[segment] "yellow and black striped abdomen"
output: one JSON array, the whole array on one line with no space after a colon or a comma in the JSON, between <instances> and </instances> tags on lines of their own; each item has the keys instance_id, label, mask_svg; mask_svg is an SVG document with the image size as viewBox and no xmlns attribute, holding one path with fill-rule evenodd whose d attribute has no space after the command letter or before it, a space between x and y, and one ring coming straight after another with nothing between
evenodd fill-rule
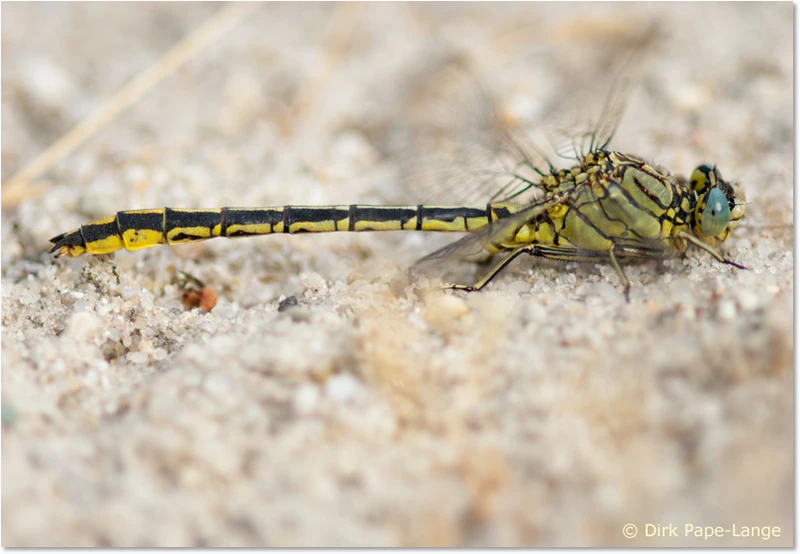
<instances>
[{"instance_id":1,"label":"yellow and black striped abdomen","mask_svg":"<svg viewBox=\"0 0 800 554\"><path fill-rule=\"evenodd\" d=\"M54 244L51 250L57 256L79 256L85 253L104 254L123 249L136 250L162 244L172 245L218 237L230 238L278 233L305 233L407 230L457 232L472 231L513 212L508 206L491 205L481 208L454 206L372 206L355 204L339 206L290 206L255 208L183 209L170 208L122 211L112 217L85 224L79 228L51 239Z\"/></svg>"}]
</instances>

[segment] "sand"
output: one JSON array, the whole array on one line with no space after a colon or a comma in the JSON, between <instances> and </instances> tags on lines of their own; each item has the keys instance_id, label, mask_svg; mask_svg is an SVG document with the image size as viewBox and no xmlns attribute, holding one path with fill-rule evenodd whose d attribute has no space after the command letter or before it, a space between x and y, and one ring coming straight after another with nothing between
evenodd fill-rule
<instances>
[{"instance_id":1,"label":"sand","mask_svg":"<svg viewBox=\"0 0 800 554\"><path fill-rule=\"evenodd\" d=\"M793 110L792 4L639 4L264 5L38 179L20 202L2 201L2 546L300 546L793 545ZM56 261L46 253L50 237L121 209L430 201L404 182L404 162L387 154L391 128L414 119L404 113L414 67L428 66L445 45L465 54L510 117L546 119L552 108L581 112L584 98L602 100L611 82L608 62L621 58L630 35L656 20L661 31L612 145L687 175L699 163L714 163L748 193L746 223L723 245L726 255L751 269L741 272L694 250L684 258L627 268L633 287L627 304L611 267L517 262L480 294L439 293L439 275L407 276L413 261L454 237L413 233L330 234L226 240ZM221 8L213 4L18 4L2 5L2 175L5 180ZM181 271L198 278L219 296L211 313L184 306ZM475 279L486 268L464 262L451 274L462 283Z\"/></svg>"}]
</instances>

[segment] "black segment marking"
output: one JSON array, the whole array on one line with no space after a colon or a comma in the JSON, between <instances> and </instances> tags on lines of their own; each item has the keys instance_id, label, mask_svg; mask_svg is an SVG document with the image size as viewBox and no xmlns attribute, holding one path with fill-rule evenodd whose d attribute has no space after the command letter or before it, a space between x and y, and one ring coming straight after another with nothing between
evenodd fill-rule
<instances>
[{"instance_id":1,"label":"black segment marking","mask_svg":"<svg viewBox=\"0 0 800 554\"><path fill-rule=\"evenodd\" d=\"M423 207L422 213L424 218L437 221L454 222L459 218L483 217L484 214L482 209L461 207Z\"/></svg>"},{"instance_id":2,"label":"black segment marking","mask_svg":"<svg viewBox=\"0 0 800 554\"><path fill-rule=\"evenodd\" d=\"M130 230L149 230L163 232L163 224L164 222L163 211L148 213L141 213L121 211L117 213L117 219L119 223L119 227L122 232Z\"/></svg>"},{"instance_id":3,"label":"black segment marking","mask_svg":"<svg viewBox=\"0 0 800 554\"><path fill-rule=\"evenodd\" d=\"M286 213L279 208L271 209L224 208L225 212L224 224L225 226L222 232L223 236L232 237L252 236L259 234L241 230L229 234L228 230L231 226L242 225L255 225L266 224L270 226L271 232L275 225L282 221Z\"/></svg>"},{"instance_id":4,"label":"black segment marking","mask_svg":"<svg viewBox=\"0 0 800 554\"><path fill-rule=\"evenodd\" d=\"M204 237L196 235L189 234L181 232L182 233L178 233L169 239L172 242L178 243L179 242L193 241L206 240L214 237Z\"/></svg>"},{"instance_id":5,"label":"black segment marking","mask_svg":"<svg viewBox=\"0 0 800 554\"><path fill-rule=\"evenodd\" d=\"M298 223L318 223L327 221L331 221L335 222L346 218L349 214L348 210L330 207L317 207L297 206L295 207L290 207L289 226Z\"/></svg>"},{"instance_id":6,"label":"black segment marking","mask_svg":"<svg viewBox=\"0 0 800 554\"><path fill-rule=\"evenodd\" d=\"M204 227L210 230L220 223L220 212L216 211L211 212L199 211L180 211L168 208L164 209L165 214L164 218L165 222L164 230L166 235L172 231L179 228L183 229L193 227ZM182 232L171 238L174 241L192 239L203 239L208 237L199 236Z\"/></svg>"},{"instance_id":7,"label":"black segment marking","mask_svg":"<svg viewBox=\"0 0 800 554\"><path fill-rule=\"evenodd\" d=\"M321 223L329 221L334 224L334 230L336 221L347 218L350 210L339 208L322 206L318 207L312 206L286 206L289 213L285 223L288 227L284 231L294 234L308 233L313 231L305 228L291 229L292 225L307 223L312 224Z\"/></svg>"},{"instance_id":8,"label":"black segment marking","mask_svg":"<svg viewBox=\"0 0 800 554\"><path fill-rule=\"evenodd\" d=\"M510 211L507 207L498 206L491 208L491 210L495 216L499 219L503 219L511 216L512 215Z\"/></svg>"},{"instance_id":9,"label":"black segment marking","mask_svg":"<svg viewBox=\"0 0 800 554\"><path fill-rule=\"evenodd\" d=\"M409 207L393 207L381 208L373 206L356 206L354 218L355 222L385 222L398 221L401 223L413 217L417 209Z\"/></svg>"},{"instance_id":10,"label":"black segment marking","mask_svg":"<svg viewBox=\"0 0 800 554\"><path fill-rule=\"evenodd\" d=\"M94 242L100 240L106 239L112 236L118 236L118 230L116 221L112 221L108 223L96 224L88 224L81 226L81 232L84 242Z\"/></svg>"}]
</instances>

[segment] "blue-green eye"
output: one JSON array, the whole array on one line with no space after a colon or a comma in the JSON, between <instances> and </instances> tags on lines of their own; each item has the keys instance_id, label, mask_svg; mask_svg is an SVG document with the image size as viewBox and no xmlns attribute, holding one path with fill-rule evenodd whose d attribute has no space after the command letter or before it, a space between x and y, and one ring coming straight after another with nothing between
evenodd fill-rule
<instances>
[{"instance_id":1,"label":"blue-green eye","mask_svg":"<svg viewBox=\"0 0 800 554\"><path fill-rule=\"evenodd\" d=\"M729 224L731 219L731 214L727 199L724 193L718 188L712 188L708 195L705 208L702 215L701 226L702 231L706 236L715 237L725 231Z\"/></svg>"}]
</instances>

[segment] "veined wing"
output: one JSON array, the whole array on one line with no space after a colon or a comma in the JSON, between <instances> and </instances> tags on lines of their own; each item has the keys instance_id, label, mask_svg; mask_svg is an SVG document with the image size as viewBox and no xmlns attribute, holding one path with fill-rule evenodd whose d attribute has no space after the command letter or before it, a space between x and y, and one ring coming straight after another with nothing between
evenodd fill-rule
<instances>
[{"instance_id":1,"label":"veined wing","mask_svg":"<svg viewBox=\"0 0 800 554\"><path fill-rule=\"evenodd\" d=\"M548 93L543 93L539 85L536 98L550 98L536 113L533 119L522 119L510 104L502 104L484 84L468 55L447 51L440 55L430 55L426 67L407 78L411 92L400 102L403 124L389 140L389 149L398 161L405 190L410 192L408 201L463 205L510 201L524 204L541 198L540 177L550 173L570 159L570 165L580 161L588 151L607 146L615 132L638 77L647 48L654 43L654 34L649 28L646 34L637 33L624 42L624 55L615 55L613 46L601 49L604 59L599 68L591 66L577 76L572 72L559 78L568 91L561 95L554 83L547 83ZM597 100L597 73L615 67L619 68L601 110ZM600 116L577 121L574 117L579 106L596 107ZM529 58L527 64L537 63Z\"/></svg>"},{"instance_id":2,"label":"veined wing","mask_svg":"<svg viewBox=\"0 0 800 554\"><path fill-rule=\"evenodd\" d=\"M583 126L584 132L575 133L573 129L581 127L573 122L570 129L561 129L558 133L556 151L559 157L581 160L589 152L607 148L614 136L624 114L632 93L640 82L646 60L650 52L661 36L660 29L657 23L652 23L633 41L618 67L597 119L591 118Z\"/></svg>"},{"instance_id":3,"label":"veined wing","mask_svg":"<svg viewBox=\"0 0 800 554\"><path fill-rule=\"evenodd\" d=\"M450 55L433 61L425 69L409 79L413 83L421 83L407 100L403 110L404 124L392 135L390 149L399 163L404 187L416 201L450 204L480 204L489 201L506 201L519 198L525 192L533 192L541 175L549 173L554 167L544 148L537 144L523 144L512 123L499 115L498 102L476 76L466 56ZM532 193L525 201L537 198Z\"/></svg>"}]
</instances>

